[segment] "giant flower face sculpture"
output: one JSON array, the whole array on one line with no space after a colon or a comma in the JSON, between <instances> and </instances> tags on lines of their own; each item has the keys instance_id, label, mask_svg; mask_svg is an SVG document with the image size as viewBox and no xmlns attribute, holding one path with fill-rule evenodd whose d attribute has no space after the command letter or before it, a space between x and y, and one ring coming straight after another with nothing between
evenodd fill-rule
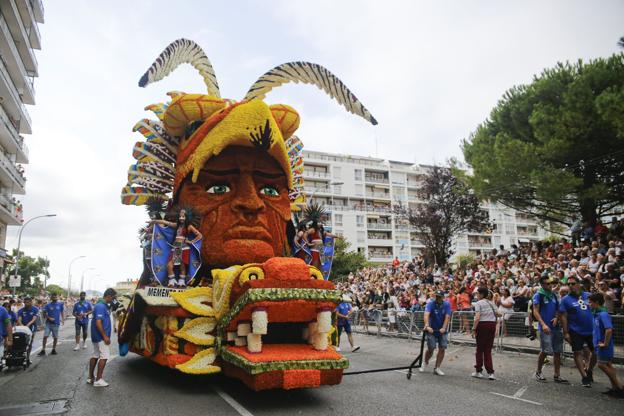
<instances>
[{"instance_id":1,"label":"giant flower face sculpture","mask_svg":"<svg viewBox=\"0 0 624 416\"><path fill-rule=\"evenodd\" d=\"M222 371L243 381L253 389L310 387L338 383L348 362L326 343L331 326L331 311L340 300L340 295L318 270L307 265L301 259L289 258L289 243L286 232L293 203L301 201L303 188L302 144L293 134L299 126L299 116L293 108L282 104L268 105L262 99L273 88L290 81L315 84L351 112L375 124L375 119L340 80L323 67L305 62L294 62L280 65L260 77L240 102L221 98L212 66L200 47L193 42L182 39L172 43L141 78L140 87L160 80L182 63L190 63L201 73L208 90L207 94L170 93L171 102L147 106L157 115L158 120L141 120L135 127L147 140L135 144L133 154L138 162L129 168L127 185L122 191L123 204L141 205L158 200L189 208L200 216L199 230L203 237L200 250L201 262L208 266L212 279L212 287L203 286L174 293L158 287L139 287L120 331L120 343L129 345L130 349L159 363L192 374L207 374ZM153 257L162 256L168 247L153 232L151 249L146 249L144 276L159 273L153 265Z\"/></svg>"},{"instance_id":2,"label":"giant flower face sculpture","mask_svg":"<svg viewBox=\"0 0 624 416\"><path fill-rule=\"evenodd\" d=\"M204 261L217 267L226 267L231 265L262 262L272 257L285 255L287 243L285 229L291 215L286 174L275 160L262 149L252 149L233 145L206 163L201 170L195 183L189 180L183 182L178 193L180 204L184 206L193 206L202 218L200 230L205 237L201 252Z\"/></svg>"}]
</instances>

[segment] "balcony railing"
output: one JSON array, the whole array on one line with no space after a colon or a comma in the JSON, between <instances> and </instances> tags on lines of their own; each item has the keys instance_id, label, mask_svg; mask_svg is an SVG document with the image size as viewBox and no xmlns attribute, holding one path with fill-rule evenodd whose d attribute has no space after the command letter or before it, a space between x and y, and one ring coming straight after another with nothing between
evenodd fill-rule
<instances>
[{"instance_id":1,"label":"balcony railing","mask_svg":"<svg viewBox=\"0 0 624 416\"><path fill-rule=\"evenodd\" d=\"M9 174L14 181L23 189L25 186L26 180L22 173L18 169L15 163L10 160L4 153L0 151L0 164Z\"/></svg>"},{"instance_id":2,"label":"balcony railing","mask_svg":"<svg viewBox=\"0 0 624 416\"><path fill-rule=\"evenodd\" d=\"M13 217L17 219L18 222L23 222L23 211L22 206L20 202L15 200L11 197L7 195L0 194L0 203L6 210L10 212Z\"/></svg>"},{"instance_id":3,"label":"balcony railing","mask_svg":"<svg viewBox=\"0 0 624 416\"><path fill-rule=\"evenodd\" d=\"M331 193L329 187L318 187L304 186L304 192L308 193L306 194L327 193Z\"/></svg>"},{"instance_id":4,"label":"balcony railing","mask_svg":"<svg viewBox=\"0 0 624 416\"><path fill-rule=\"evenodd\" d=\"M390 223L367 223L367 228L370 229L389 230L393 229L392 228L392 224Z\"/></svg>"},{"instance_id":5,"label":"balcony railing","mask_svg":"<svg viewBox=\"0 0 624 416\"><path fill-rule=\"evenodd\" d=\"M390 193L376 192L366 192L366 197L369 198L375 198L390 199Z\"/></svg>"},{"instance_id":6,"label":"balcony railing","mask_svg":"<svg viewBox=\"0 0 624 416\"><path fill-rule=\"evenodd\" d=\"M368 255L369 259L392 259L392 253L384 253L378 252L372 253L374 252L369 252Z\"/></svg>"},{"instance_id":7,"label":"balcony railing","mask_svg":"<svg viewBox=\"0 0 624 416\"><path fill-rule=\"evenodd\" d=\"M304 177L311 177L316 178L329 179L331 176L329 172L324 172L307 170L306 171L304 167Z\"/></svg>"},{"instance_id":8,"label":"balcony railing","mask_svg":"<svg viewBox=\"0 0 624 416\"><path fill-rule=\"evenodd\" d=\"M365 181L368 182L374 183L389 184L389 179L385 177L381 176L367 175L365 175Z\"/></svg>"},{"instance_id":9,"label":"balcony railing","mask_svg":"<svg viewBox=\"0 0 624 416\"><path fill-rule=\"evenodd\" d=\"M21 109L21 116L27 121L29 125L33 125L30 116L17 91L14 84L11 79L7 70L4 60L0 56L0 74L10 93L17 106Z\"/></svg>"},{"instance_id":10,"label":"balcony railing","mask_svg":"<svg viewBox=\"0 0 624 416\"><path fill-rule=\"evenodd\" d=\"M22 150L22 151L28 158L28 149L24 142L24 138L18 133L18 127L20 127L15 125L6 113L1 104L0 106L0 122L4 123L6 127L9 132L9 135L17 147Z\"/></svg>"},{"instance_id":11,"label":"balcony railing","mask_svg":"<svg viewBox=\"0 0 624 416\"><path fill-rule=\"evenodd\" d=\"M393 241L393 239L389 236L382 236L368 235L367 238L373 242L370 244L374 244L374 242L386 243L390 243L390 245Z\"/></svg>"}]
</instances>

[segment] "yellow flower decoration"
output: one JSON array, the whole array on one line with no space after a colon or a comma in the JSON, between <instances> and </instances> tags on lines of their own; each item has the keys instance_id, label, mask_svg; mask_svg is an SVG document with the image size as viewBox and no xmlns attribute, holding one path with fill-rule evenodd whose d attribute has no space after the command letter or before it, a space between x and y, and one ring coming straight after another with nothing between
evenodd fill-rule
<instances>
[{"instance_id":1,"label":"yellow flower decoration","mask_svg":"<svg viewBox=\"0 0 624 416\"><path fill-rule=\"evenodd\" d=\"M196 315L203 316L215 316L215 312L212 306L208 305L212 303L212 289L208 287L199 287L197 288L189 289L183 292L172 292L171 295L176 302L184 309Z\"/></svg>"},{"instance_id":2,"label":"yellow flower decoration","mask_svg":"<svg viewBox=\"0 0 624 416\"><path fill-rule=\"evenodd\" d=\"M209 334L211 332L216 328L216 319L212 318L202 317L193 319L188 322L180 329L174 335L197 345L202 345L209 346L214 344L214 336Z\"/></svg>"},{"instance_id":3,"label":"yellow flower decoration","mask_svg":"<svg viewBox=\"0 0 624 416\"><path fill-rule=\"evenodd\" d=\"M188 374L211 374L220 372L221 368L218 366L212 365L216 358L216 353L213 347L203 350L193 356L194 357L185 363L176 365L176 369Z\"/></svg>"}]
</instances>

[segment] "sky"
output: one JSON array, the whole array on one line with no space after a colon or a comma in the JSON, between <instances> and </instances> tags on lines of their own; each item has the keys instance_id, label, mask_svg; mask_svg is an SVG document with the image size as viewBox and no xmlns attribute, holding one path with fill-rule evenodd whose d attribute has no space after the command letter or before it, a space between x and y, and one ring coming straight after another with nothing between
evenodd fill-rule
<instances>
[{"instance_id":1,"label":"sky","mask_svg":"<svg viewBox=\"0 0 624 416\"><path fill-rule=\"evenodd\" d=\"M45 1L45 23L40 26L42 50L37 52L40 73L35 83L37 105L28 107L33 121L33 134L25 137L30 151L25 196L21 197L25 219L53 212L57 217L34 220L23 232L21 249L28 255L47 257L50 261L51 282L67 287L70 260L78 256L87 256L72 263L73 289L85 274L85 288L103 290L121 280L139 277L142 267L137 231L147 218L143 208L120 204L120 190L126 183L127 168L132 164L131 147L143 137L131 130L137 120L154 117L143 107L167 100L166 92L176 90L191 93L206 93L201 76L188 65L180 66L169 78L142 89L136 83L160 52L172 41L182 37L198 42L212 61L223 97L241 100L252 83L265 72L283 62L303 60L321 64L340 77L380 123L376 127L349 113L312 85L290 84L268 94L266 102L291 104L302 116L298 134L307 149L375 157L424 164L443 163L450 157L462 158L460 144L485 119L506 90L515 85L529 83L534 75L558 62L595 59L619 52L616 41L623 35L623 1L427 1L239 1L217 2L193 1L114 1L102 2L84 1ZM18 227L9 227L6 248L16 248Z\"/></svg>"}]
</instances>

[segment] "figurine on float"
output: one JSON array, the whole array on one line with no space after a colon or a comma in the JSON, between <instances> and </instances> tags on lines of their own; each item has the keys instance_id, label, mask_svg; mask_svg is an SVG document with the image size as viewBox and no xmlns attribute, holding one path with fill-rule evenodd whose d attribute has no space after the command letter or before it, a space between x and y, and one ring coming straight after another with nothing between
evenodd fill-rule
<instances>
[{"instance_id":1,"label":"figurine on float","mask_svg":"<svg viewBox=\"0 0 624 416\"><path fill-rule=\"evenodd\" d=\"M202 235L190 222L187 218L187 214L185 209L180 209L177 222L172 222L162 219L152 219L149 223L171 228L173 232L173 242L169 244L171 248L168 256L166 265L168 282L167 286L172 288L179 287L186 287L187 281L187 272L189 268L191 256L191 250L197 245L201 245ZM190 234L194 236L194 239L189 239Z\"/></svg>"},{"instance_id":2,"label":"figurine on float","mask_svg":"<svg viewBox=\"0 0 624 416\"><path fill-rule=\"evenodd\" d=\"M277 66L260 77L251 87L241 102L221 98L214 70L203 50L192 41L181 39L169 45L139 81L141 87L160 80L183 63L189 63L200 72L209 94L168 93L172 101L148 106L158 120L141 120L133 127L147 139L134 145L133 155L137 162L128 169L128 184L122 189L121 202L128 205L144 205L155 201L171 219L176 213L174 207L185 207L185 216L193 211L196 223L183 226L154 217L151 243L145 244L144 271L120 328L120 352L129 350L149 358L162 365L190 374L210 374L220 372L240 380L254 390L277 388L288 389L338 384L349 362L327 343L331 329L331 311L341 302L341 294L319 269L308 265L292 247L297 233L291 216L305 203L303 191L303 144L294 134L299 125L299 115L292 107L282 104L266 104L263 97L272 89L288 82L301 82L316 85L348 110L374 124L376 120L343 83L324 67L306 62L291 62ZM186 276L184 288L177 277L176 288L172 288L171 267ZM182 255L171 253L172 240ZM186 263L184 252L186 247L189 255ZM322 267L332 266L329 260Z\"/></svg>"}]
</instances>

